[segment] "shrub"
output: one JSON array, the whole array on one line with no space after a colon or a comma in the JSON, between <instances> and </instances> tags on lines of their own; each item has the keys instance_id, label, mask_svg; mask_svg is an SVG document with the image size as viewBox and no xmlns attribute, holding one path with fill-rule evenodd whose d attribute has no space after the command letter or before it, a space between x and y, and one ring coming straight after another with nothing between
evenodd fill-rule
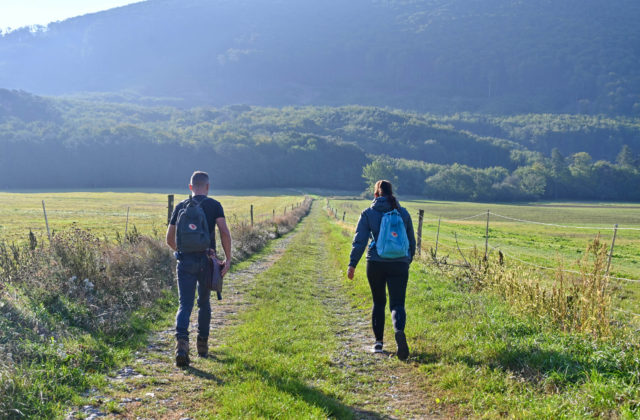
<instances>
[{"instance_id":1,"label":"shrub","mask_svg":"<svg viewBox=\"0 0 640 420\"><path fill-rule=\"evenodd\" d=\"M257 223L252 226L248 223L243 221L232 221L230 225L233 241L232 246L233 262L242 261L265 246L269 239L276 238L291 231L297 224L310 210L312 202L312 198L306 197L301 205L283 215L276 216L272 221Z\"/></svg>"},{"instance_id":2,"label":"shrub","mask_svg":"<svg viewBox=\"0 0 640 420\"><path fill-rule=\"evenodd\" d=\"M68 398L71 389L84 389L88 386L85 373L113 365L112 345L125 342L147 326L146 321L158 314L158 306L153 306L175 286L175 261L171 251L157 235L153 238L141 235L135 227L124 237L118 237L115 243L100 239L86 231L75 229L57 233L49 245L30 241L22 247L0 242L0 418L22 417L18 410L23 410L26 417L53 416L58 408L57 401ZM302 205L285 215L274 218L273 222L251 226L245 223L231 223L235 260L243 259L263 247L269 239L291 230L310 209L312 199L306 198ZM59 366L67 366L70 370L60 370Z\"/></svg>"},{"instance_id":3,"label":"shrub","mask_svg":"<svg viewBox=\"0 0 640 420\"><path fill-rule=\"evenodd\" d=\"M484 284L512 303L515 309L537 316L548 317L564 330L589 333L599 337L610 335L611 291L606 273L607 247L597 236L588 246L585 254L579 263L579 274L568 273L560 266L552 282L545 282L539 271L530 267L516 266L508 267L498 264L488 264L483 277Z\"/></svg>"}]
</instances>

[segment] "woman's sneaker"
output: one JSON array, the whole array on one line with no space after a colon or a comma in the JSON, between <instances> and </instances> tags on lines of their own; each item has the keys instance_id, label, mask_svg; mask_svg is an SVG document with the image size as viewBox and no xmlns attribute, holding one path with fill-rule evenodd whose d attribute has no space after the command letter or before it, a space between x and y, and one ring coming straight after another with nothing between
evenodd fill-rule
<instances>
[{"instance_id":1,"label":"woman's sneaker","mask_svg":"<svg viewBox=\"0 0 640 420\"><path fill-rule=\"evenodd\" d=\"M371 350L374 353L382 353L383 351L383 342L379 341L377 341L374 345Z\"/></svg>"},{"instance_id":2,"label":"woman's sneaker","mask_svg":"<svg viewBox=\"0 0 640 420\"><path fill-rule=\"evenodd\" d=\"M399 331L395 333L395 338L397 345L397 356L399 360L406 360L409 356L409 349L407 344L406 337L404 331Z\"/></svg>"}]
</instances>

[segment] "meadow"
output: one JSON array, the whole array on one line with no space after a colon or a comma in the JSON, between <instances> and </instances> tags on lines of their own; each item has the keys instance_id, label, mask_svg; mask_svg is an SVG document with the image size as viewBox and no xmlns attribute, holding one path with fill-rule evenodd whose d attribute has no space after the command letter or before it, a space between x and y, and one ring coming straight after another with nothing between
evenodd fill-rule
<instances>
[{"instance_id":1,"label":"meadow","mask_svg":"<svg viewBox=\"0 0 640 420\"><path fill-rule=\"evenodd\" d=\"M72 242L83 235L66 238L64 229L73 226L90 230L99 237L123 233L127 207L131 208L129 223L145 234L163 233L166 221L166 192L79 192L2 193L3 232L13 232L14 241L23 241L30 228L43 236L41 200L46 200L50 224L59 233L53 240L59 265L43 259L37 270L31 270L29 255L17 271L7 271L10 280L0 297L4 313L0 346L15 356L0 360L0 417L14 409L43 418L61 417L72 407L91 405L115 414L149 416L159 407L148 391L172 397L175 406L160 406L168 418L183 407L201 417L353 418L359 412L415 418L428 412L450 417L495 418L572 418L595 417L636 418L638 414L637 333L622 327L603 337L562 328L545 314L520 311L516 303L488 289L478 289L460 279L460 272L433 265L429 256L441 217L438 257L460 262L454 232L466 259L477 258L483 253L487 209L491 210L489 244L504 251L506 265L514 264L517 281L524 281L516 267L538 265L571 269L600 228L617 223L622 227L639 228L638 206L630 204L548 203L517 205L402 200L416 222L419 208L424 210L422 257L412 267L407 298L409 317L407 332L413 355L406 365L389 356L373 360L362 348L368 344L370 295L362 261L352 282L344 278L354 225L369 199L318 196L309 216L290 234L246 253L248 260L233 267L239 277L229 283L231 311L218 316L212 358L196 361L194 370L178 371L172 365L171 338L161 344L160 359L150 366L139 355L148 353L147 340L170 328L175 311L176 294L172 276L173 261L162 240L144 239L131 242L95 244L106 252L90 254L108 269L87 275L96 286L89 291L78 273L92 244ZM256 221L303 201L294 191L278 191L212 194L221 200L230 219L247 220L249 206L253 204ZM611 273L637 279L638 230L619 230ZM615 284L615 307L640 313L637 283ZM137 300L112 329L99 322L116 295L116 304L133 295ZM111 387L106 377L125 366L132 366L145 377L129 381L125 387ZM266 258L281 247L282 259L260 269L247 265L255 258ZM254 235L240 233L248 226L232 222L235 242L251 242ZM532 278L553 282L553 270L541 270ZM393 355L392 326L387 318L386 342ZM139 276L151 285L150 292L135 286ZM143 401L138 405L117 402L135 396ZM326 205L335 209L340 222L327 216ZM296 207L296 224L307 210ZM496 215L556 226L534 224L502 218ZM47 286L33 294L35 280ZM78 287L64 289L77 275ZM271 223L256 227L274 233ZM47 250L38 248L33 256L45 256ZM84 393L94 387L100 398ZM600 229L606 243L611 232ZM264 243L281 235L264 235ZM79 258L64 252L66 244Z\"/></svg>"},{"instance_id":2,"label":"meadow","mask_svg":"<svg viewBox=\"0 0 640 420\"><path fill-rule=\"evenodd\" d=\"M79 405L85 391L103 383L105 374L131 360L136 350L141 349L160 316L175 311L177 296L175 277L175 258L163 241L167 215L166 194L118 192L42 193L28 194L2 194L6 204L1 211L12 230L12 241L0 237L0 418L61 418L71 405ZM273 239L290 232L309 209L312 200L290 192L266 191L259 196L250 192L214 196L223 202L233 237L234 268L261 250ZM45 199L51 228L56 232L51 241L47 241L43 221L38 223L35 208ZM124 218L118 209L133 207L135 202L136 213L130 212L129 236L124 237ZM39 238L37 245L27 240L30 227ZM254 227L248 223L250 206L254 206ZM132 228L141 221L140 228Z\"/></svg>"},{"instance_id":3,"label":"meadow","mask_svg":"<svg viewBox=\"0 0 640 420\"><path fill-rule=\"evenodd\" d=\"M100 238L114 239L117 232L123 236L127 219L127 211L129 207L129 220L128 229L136 228L139 233L153 236L164 235L167 217L167 194L175 194L175 204L188 197L188 191L170 191L150 190L150 192L104 191L70 192L34 192L30 193L0 192L0 241L22 243L28 240L29 230L33 231L39 241L47 236L42 206L44 199L50 228L54 232L74 227L85 229ZM214 191L209 195L221 201L227 218L230 222L250 220L250 205L254 205L254 221L270 219L275 209L275 215L282 215L286 209L302 201L301 195L294 190Z\"/></svg>"},{"instance_id":4,"label":"meadow","mask_svg":"<svg viewBox=\"0 0 640 420\"><path fill-rule=\"evenodd\" d=\"M552 282L558 268L573 271L579 271L579 260L583 257L588 244L598 235L607 246L611 244L614 224L619 225L611 261L610 276L628 280L612 279L612 284L616 290L614 306L619 310L632 312L619 315L626 320L640 322L640 302L640 204L610 203L542 202L523 204L505 204L410 200L403 200L401 204L410 211L416 230L419 210L425 210L422 237L422 252L427 255L436 248L436 236L438 240L437 258L454 264L463 261L462 253L470 261L474 255L484 255L487 218L487 210L490 210L488 250L491 257L502 251L506 265L536 269L542 281ZM329 206L335 209L339 219L345 218L345 223L355 226L361 211L369 205L369 200L336 196L329 198ZM438 235L438 221L440 217L440 229Z\"/></svg>"}]
</instances>

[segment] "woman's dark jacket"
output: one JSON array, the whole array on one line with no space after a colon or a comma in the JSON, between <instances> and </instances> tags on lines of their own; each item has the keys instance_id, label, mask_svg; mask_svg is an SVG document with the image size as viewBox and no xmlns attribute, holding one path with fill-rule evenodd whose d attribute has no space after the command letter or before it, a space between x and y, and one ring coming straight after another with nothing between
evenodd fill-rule
<instances>
[{"instance_id":1,"label":"woman's dark jacket","mask_svg":"<svg viewBox=\"0 0 640 420\"><path fill-rule=\"evenodd\" d=\"M356 228L356 232L352 244L352 250L350 256L350 266L355 268L366 248L372 232L375 241L377 241L381 222L383 214L393 209L385 196L374 199L370 207L362 212ZM393 259L381 258L378 254L375 246L368 249L366 260L369 261L396 262L404 262L411 263L415 253L416 243L411 217L405 208L400 207L399 212L404 223L409 241L409 256L400 258Z\"/></svg>"}]
</instances>

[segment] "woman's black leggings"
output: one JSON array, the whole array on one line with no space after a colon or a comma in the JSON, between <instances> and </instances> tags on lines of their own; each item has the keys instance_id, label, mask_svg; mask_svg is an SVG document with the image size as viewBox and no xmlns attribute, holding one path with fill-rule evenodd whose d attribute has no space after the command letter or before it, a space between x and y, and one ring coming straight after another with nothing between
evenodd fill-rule
<instances>
[{"instance_id":1,"label":"woman's black leggings","mask_svg":"<svg viewBox=\"0 0 640 420\"><path fill-rule=\"evenodd\" d=\"M404 330L406 321L405 302L407 284L408 280L409 264L405 262L389 262L367 261L367 275L371 290L373 299L372 320L372 326L376 341L383 341L385 317L386 296L386 292L385 288L388 287L389 293L390 309L392 316L392 320L395 332Z\"/></svg>"}]
</instances>

